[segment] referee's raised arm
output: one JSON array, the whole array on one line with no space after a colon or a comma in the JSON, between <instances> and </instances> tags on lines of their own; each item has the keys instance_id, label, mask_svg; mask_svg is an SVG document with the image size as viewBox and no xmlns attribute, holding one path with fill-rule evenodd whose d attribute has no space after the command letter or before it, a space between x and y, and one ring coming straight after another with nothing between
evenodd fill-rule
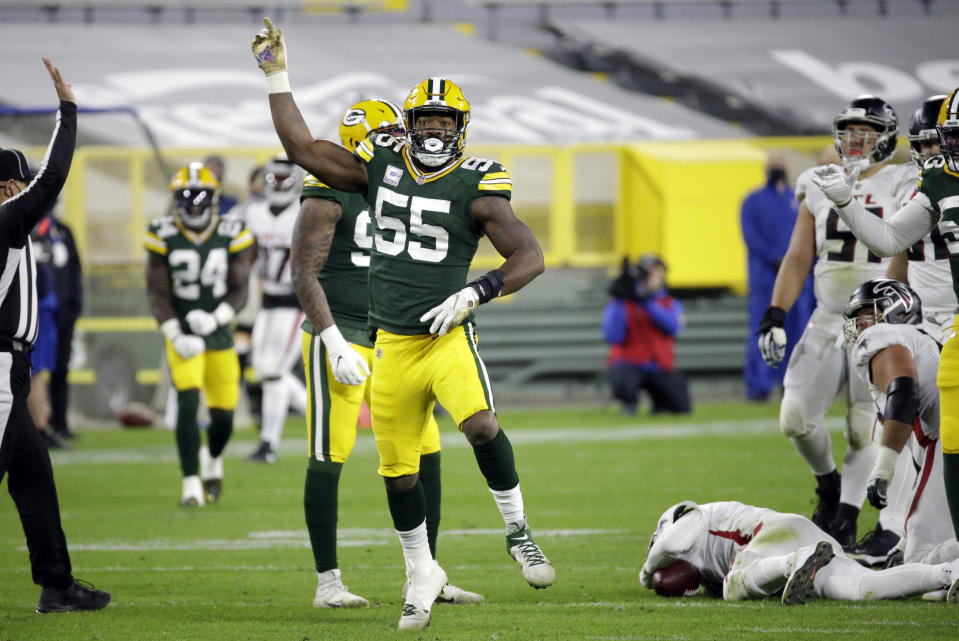
<instances>
[{"instance_id":1,"label":"referee's raised arm","mask_svg":"<svg viewBox=\"0 0 959 641\"><path fill-rule=\"evenodd\" d=\"M29 233L43 215L51 209L64 184L71 164L76 141L76 101L70 85L64 81L58 69L48 59L43 58L60 100L54 131L44 159L36 175L31 179L28 165L21 151L9 149L0 149L0 246L13 247L23 246Z\"/></svg>"},{"instance_id":2,"label":"referee's raised arm","mask_svg":"<svg viewBox=\"0 0 959 641\"><path fill-rule=\"evenodd\" d=\"M61 102L56 125L45 159L36 175L31 180L25 156L18 150L0 149L0 480L9 475L9 492L18 510L29 552L33 581L43 588L35 611L40 613L103 609L111 600L110 594L74 579L66 539L61 525L59 505L50 458L27 406L32 371L29 353L37 334L37 301L36 266L29 234L36 223L52 207L69 171L76 140L76 106L73 94L57 68L43 58Z\"/></svg>"}]
</instances>

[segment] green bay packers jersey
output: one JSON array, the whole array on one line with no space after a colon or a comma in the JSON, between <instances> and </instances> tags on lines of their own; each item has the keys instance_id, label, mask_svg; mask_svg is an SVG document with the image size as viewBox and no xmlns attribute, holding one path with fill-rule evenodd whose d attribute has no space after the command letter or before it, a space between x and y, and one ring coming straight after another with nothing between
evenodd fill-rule
<instances>
[{"instance_id":1,"label":"green bay packers jersey","mask_svg":"<svg viewBox=\"0 0 959 641\"><path fill-rule=\"evenodd\" d=\"M203 232L198 234L186 228L173 215L156 219L149 225L144 238L144 246L150 252L164 258L169 268L171 302L183 332L190 333L185 317L187 313L198 308L212 313L228 294L228 276L230 256L250 247L255 239L239 218L226 215L217 219ZM207 348L211 350L227 349L233 345L232 328L223 326L205 338Z\"/></svg>"},{"instance_id":2,"label":"green bay packers jersey","mask_svg":"<svg viewBox=\"0 0 959 641\"><path fill-rule=\"evenodd\" d=\"M381 135L369 138L359 145L354 153L366 165L368 178L367 200L372 215L373 233L369 281L370 295L369 325L394 333L412 335L429 333L429 323L419 322L422 315L465 286L467 273L483 232L471 215L471 203L478 197L490 196L511 197L511 180L504 166L491 160L476 158L459 158L431 173L424 173L415 166L408 147L389 136Z\"/></svg>"},{"instance_id":3,"label":"green bay packers jersey","mask_svg":"<svg viewBox=\"0 0 959 641\"><path fill-rule=\"evenodd\" d=\"M306 176L300 202L308 198L321 198L337 202L341 208L341 216L336 226L327 261L317 278L322 285L333 317L343 336L351 343L372 347L367 317L369 306L369 297L367 284L372 240L369 209L363 195L332 189L312 176ZM303 329L309 333L319 334L307 319L303 324Z\"/></svg>"},{"instance_id":4,"label":"green bay packers jersey","mask_svg":"<svg viewBox=\"0 0 959 641\"><path fill-rule=\"evenodd\" d=\"M927 197L935 213L940 214L939 230L945 240L948 251L954 291L959 298L959 175L949 170L942 156L935 156L925 162L919 181L918 191Z\"/></svg>"}]
</instances>

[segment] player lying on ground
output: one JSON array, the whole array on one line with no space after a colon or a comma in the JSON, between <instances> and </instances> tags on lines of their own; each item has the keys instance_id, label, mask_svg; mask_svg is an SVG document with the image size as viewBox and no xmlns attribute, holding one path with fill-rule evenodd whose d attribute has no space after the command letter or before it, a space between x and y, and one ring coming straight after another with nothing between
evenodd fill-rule
<instances>
[{"instance_id":1,"label":"player lying on ground","mask_svg":"<svg viewBox=\"0 0 959 641\"><path fill-rule=\"evenodd\" d=\"M729 601L764 598L782 591L783 605L800 605L812 596L838 600L858 600L900 598L948 588L947 601L959 603L959 560L937 565L907 564L880 571L867 569L845 555L839 543L805 517L748 505L733 501L698 504L685 500L667 509L660 518L651 539L647 558L638 578L646 588L655 588L653 574L680 560L688 562L699 572L701 582L708 592ZM671 570L664 570L657 579L668 584ZM680 596L696 586L689 584L672 595Z\"/></svg>"}]
</instances>

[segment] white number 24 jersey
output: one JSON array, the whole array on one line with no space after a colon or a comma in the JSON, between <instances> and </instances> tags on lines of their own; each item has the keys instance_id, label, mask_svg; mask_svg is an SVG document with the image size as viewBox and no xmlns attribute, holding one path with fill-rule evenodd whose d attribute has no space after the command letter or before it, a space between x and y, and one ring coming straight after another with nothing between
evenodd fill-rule
<instances>
[{"instance_id":1,"label":"white number 24 jersey","mask_svg":"<svg viewBox=\"0 0 959 641\"><path fill-rule=\"evenodd\" d=\"M863 281L884 275L887 260L872 253L853 233L839 217L832 204L816 186L808 182L809 171L800 176L797 193L805 193L805 202L815 220L815 237L817 261L814 270L814 291L818 306L829 312L840 314L845 309L852 291ZM856 181L853 195L867 210L879 217L888 217L895 213L903 201L915 188L915 168L913 164L885 165L870 177Z\"/></svg>"},{"instance_id":2,"label":"white number 24 jersey","mask_svg":"<svg viewBox=\"0 0 959 641\"><path fill-rule=\"evenodd\" d=\"M264 294L272 296L288 296L293 295L290 260L292 238L294 226L299 210L299 203L297 199L278 214L273 214L267 200L259 200L249 204L244 211L247 227L257 239L259 272L261 276Z\"/></svg>"}]
</instances>

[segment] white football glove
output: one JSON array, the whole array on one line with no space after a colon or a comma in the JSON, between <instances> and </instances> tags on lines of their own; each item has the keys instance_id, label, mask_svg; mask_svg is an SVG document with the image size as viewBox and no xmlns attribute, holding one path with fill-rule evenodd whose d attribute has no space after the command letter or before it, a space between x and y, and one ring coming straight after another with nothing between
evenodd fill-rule
<instances>
[{"instance_id":1,"label":"white football glove","mask_svg":"<svg viewBox=\"0 0 959 641\"><path fill-rule=\"evenodd\" d=\"M879 510L887 506L888 499L888 487L892 480L894 475L896 462L900 453L885 445L881 445L875 459L867 486L867 498L870 504Z\"/></svg>"},{"instance_id":2,"label":"white football glove","mask_svg":"<svg viewBox=\"0 0 959 641\"><path fill-rule=\"evenodd\" d=\"M182 333L170 340L174 349L180 357L186 360L190 359L203 353L206 349L204 339L199 336Z\"/></svg>"},{"instance_id":3,"label":"white football glove","mask_svg":"<svg viewBox=\"0 0 959 641\"><path fill-rule=\"evenodd\" d=\"M837 165L831 164L813 170L814 174L811 180L823 193L826 197L838 207L843 208L851 202L854 186L862 170L861 165L856 165L849 174Z\"/></svg>"},{"instance_id":4,"label":"white football glove","mask_svg":"<svg viewBox=\"0 0 959 641\"><path fill-rule=\"evenodd\" d=\"M331 325L320 333L321 340L327 349L330 366L335 380L341 384L354 385L361 385L371 373L366 361L343 337L336 325Z\"/></svg>"},{"instance_id":5,"label":"white football glove","mask_svg":"<svg viewBox=\"0 0 959 641\"><path fill-rule=\"evenodd\" d=\"M287 57L282 30L277 29L269 18L265 16L264 21L265 27L254 38L251 45L252 51L259 68L268 76L287 71Z\"/></svg>"},{"instance_id":6,"label":"white football glove","mask_svg":"<svg viewBox=\"0 0 959 641\"><path fill-rule=\"evenodd\" d=\"M443 336L453 327L457 326L466 318L469 313L479 305L479 295L473 287L467 286L449 297L441 304L431 309L420 317L420 322L427 322L430 318L434 319L429 329L429 333Z\"/></svg>"},{"instance_id":7,"label":"white football glove","mask_svg":"<svg viewBox=\"0 0 959 641\"><path fill-rule=\"evenodd\" d=\"M766 331L759 334L758 342L759 349L764 360L769 366L776 367L781 363L785 356L787 340L786 332L781 328L777 327L773 327Z\"/></svg>"},{"instance_id":8,"label":"white football glove","mask_svg":"<svg viewBox=\"0 0 959 641\"><path fill-rule=\"evenodd\" d=\"M185 320L189 326L192 333L198 336L207 336L213 333L219 326L218 322L212 313L200 309L196 309L186 313Z\"/></svg>"}]
</instances>

